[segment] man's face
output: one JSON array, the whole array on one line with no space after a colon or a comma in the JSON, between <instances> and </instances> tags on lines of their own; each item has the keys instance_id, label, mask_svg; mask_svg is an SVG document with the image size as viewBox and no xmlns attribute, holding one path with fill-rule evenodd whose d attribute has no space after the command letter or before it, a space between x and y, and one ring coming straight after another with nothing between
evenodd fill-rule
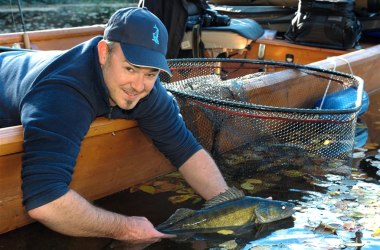
<instances>
[{"instance_id":1,"label":"man's face","mask_svg":"<svg viewBox=\"0 0 380 250\"><path fill-rule=\"evenodd\" d=\"M148 95L152 89L160 71L154 68L138 67L131 64L126 60L119 43L115 43L111 52L111 54L104 40L98 44L99 58L105 83L108 89L110 97L110 102L112 106L116 105L122 109L127 110L133 109L135 107L139 100Z\"/></svg>"}]
</instances>

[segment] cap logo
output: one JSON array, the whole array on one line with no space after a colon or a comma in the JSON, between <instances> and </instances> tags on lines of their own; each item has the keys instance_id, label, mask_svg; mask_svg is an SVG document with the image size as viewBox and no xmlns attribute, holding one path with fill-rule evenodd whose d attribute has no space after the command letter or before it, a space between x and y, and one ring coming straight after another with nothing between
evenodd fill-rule
<instances>
[{"instance_id":1,"label":"cap logo","mask_svg":"<svg viewBox=\"0 0 380 250\"><path fill-rule=\"evenodd\" d=\"M159 44L159 39L158 41L159 34L159 30L156 24L155 24L153 28L154 29L156 30L152 33L153 38L152 36L152 41L154 41L158 46Z\"/></svg>"}]
</instances>

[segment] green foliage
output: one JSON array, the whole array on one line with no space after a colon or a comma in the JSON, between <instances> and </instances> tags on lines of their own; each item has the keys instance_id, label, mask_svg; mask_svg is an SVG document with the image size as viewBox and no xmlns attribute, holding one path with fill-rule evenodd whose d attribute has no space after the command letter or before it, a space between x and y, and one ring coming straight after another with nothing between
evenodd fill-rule
<instances>
[{"instance_id":1,"label":"green foliage","mask_svg":"<svg viewBox=\"0 0 380 250\"><path fill-rule=\"evenodd\" d=\"M79 0L81 1L75 0L21 0L21 4L23 5L40 4L38 5L55 4L73 4L92 3L108 3L106 4L113 3L138 3L138 0ZM12 4L17 4L17 0L10 0L14 3Z\"/></svg>"}]
</instances>

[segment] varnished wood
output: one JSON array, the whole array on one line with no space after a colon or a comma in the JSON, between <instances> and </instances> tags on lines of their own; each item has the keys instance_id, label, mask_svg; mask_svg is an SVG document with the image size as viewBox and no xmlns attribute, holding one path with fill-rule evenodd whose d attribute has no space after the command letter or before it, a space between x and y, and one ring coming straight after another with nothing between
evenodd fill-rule
<instances>
[{"instance_id":1,"label":"varnished wood","mask_svg":"<svg viewBox=\"0 0 380 250\"><path fill-rule=\"evenodd\" d=\"M350 51L328 49L315 47L292 44L282 40L259 39L254 42L252 42L250 48L246 53L233 56L235 58L241 58L254 59L271 60L275 61L286 62L286 55L292 55L294 59L293 63L300 64L307 64L318 61L326 59L328 57L340 55L350 52ZM259 48L260 46L264 47L264 52L263 57L259 58Z\"/></svg>"},{"instance_id":2,"label":"varnished wood","mask_svg":"<svg viewBox=\"0 0 380 250\"><path fill-rule=\"evenodd\" d=\"M104 30L104 25L94 25L92 26L85 26L70 28L58 29L54 29L34 31L29 31L28 34L30 41L31 47L32 49L47 50L63 50L68 49L95 36L102 35ZM11 47L17 44L21 47L25 49L23 34L21 31L16 33L8 33L0 34L0 46L6 46Z\"/></svg>"},{"instance_id":3,"label":"varnished wood","mask_svg":"<svg viewBox=\"0 0 380 250\"><path fill-rule=\"evenodd\" d=\"M23 137L23 130L21 125L17 126L3 128L0 128L0 156L9 154L22 152L23 148L22 149ZM104 118L97 118L92 124L86 136L87 137L97 136L98 135L135 127L137 126L137 122L133 120L117 119L119 120L111 120Z\"/></svg>"}]
</instances>

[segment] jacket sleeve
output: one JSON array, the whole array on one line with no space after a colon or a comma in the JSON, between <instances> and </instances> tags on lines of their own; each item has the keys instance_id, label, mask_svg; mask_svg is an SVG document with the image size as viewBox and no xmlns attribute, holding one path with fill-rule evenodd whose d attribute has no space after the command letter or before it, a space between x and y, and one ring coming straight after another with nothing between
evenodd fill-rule
<instances>
[{"instance_id":1,"label":"jacket sleeve","mask_svg":"<svg viewBox=\"0 0 380 250\"><path fill-rule=\"evenodd\" d=\"M79 92L67 85L54 82L50 82L47 84L42 84L34 89L24 97L20 105L21 121L24 128L24 149L22 171L22 179L23 203L27 211L28 210L41 206L54 200L65 194L69 189L69 185L72 179L73 171L80 148L81 143L94 117L94 110L87 100Z\"/></svg>"},{"instance_id":2,"label":"jacket sleeve","mask_svg":"<svg viewBox=\"0 0 380 250\"><path fill-rule=\"evenodd\" d=\"M174 166L178 168L190 158L191 156L202 148L200 144L196 140L191 132L187 128L179 111L178 105L171 93L167 92L165 88L157 81L150 95L143 101L139 105L135 111L137 116L136 118L140 127L153 141L158 148L171 162Z\"/></svg>"}]
</instances>

